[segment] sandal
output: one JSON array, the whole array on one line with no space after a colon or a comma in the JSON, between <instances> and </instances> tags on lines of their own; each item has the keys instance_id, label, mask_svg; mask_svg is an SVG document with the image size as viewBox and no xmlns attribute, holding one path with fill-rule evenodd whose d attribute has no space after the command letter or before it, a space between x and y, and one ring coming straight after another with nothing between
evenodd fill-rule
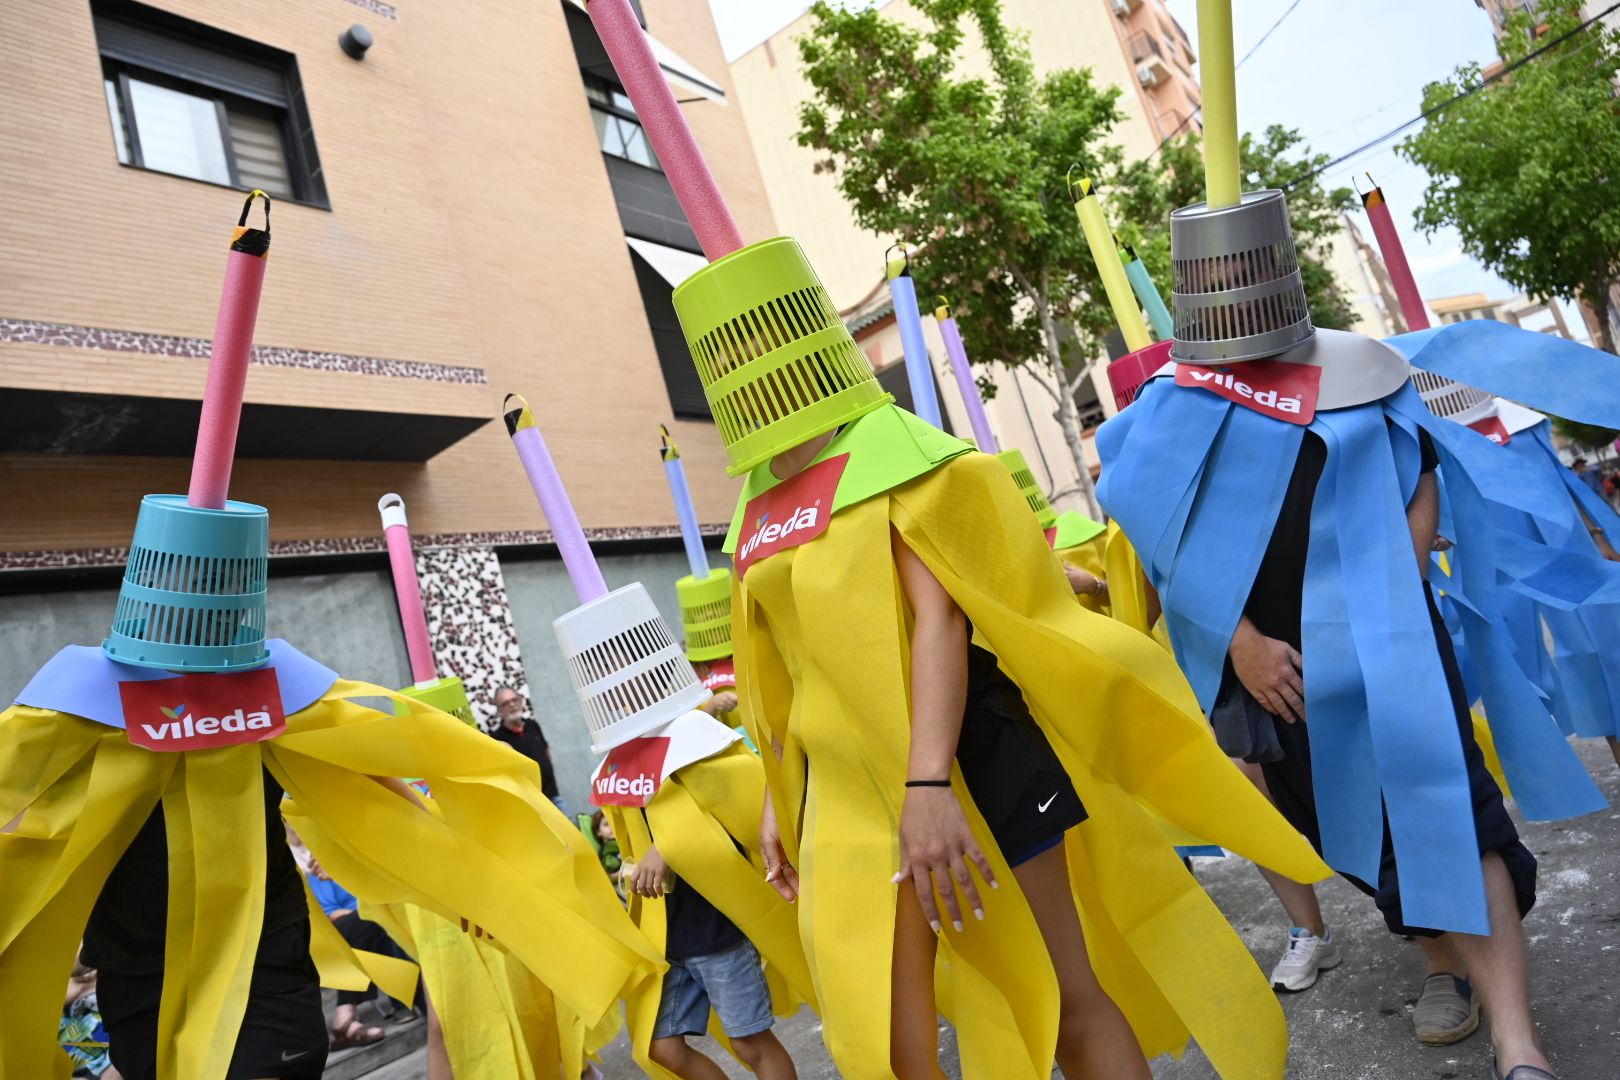
<instances>
[{"instance_id":1,"label":"sandal","mask_svg":"<svg viewBox=\"0 0 1620 1080\"><path fill-rule=\"evenodd\" d=\"M330 1031L330 1048L334 1050L369 1045L380 1041L386 1036L381 1028L374 1026L367 1026L358 1020L351 1020L342 1032Z\"/></svg>"}]
</instances>

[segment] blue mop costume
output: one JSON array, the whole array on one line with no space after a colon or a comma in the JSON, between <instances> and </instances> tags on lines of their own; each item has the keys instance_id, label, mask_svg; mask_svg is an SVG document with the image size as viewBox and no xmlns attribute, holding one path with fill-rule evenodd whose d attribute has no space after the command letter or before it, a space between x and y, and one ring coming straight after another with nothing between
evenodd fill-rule
<instances>
[{"instance_id":1,"label":"blue mop costume","mask_svg":"<svg viewBox=\"0 0 1620 1080\"><path fill-rule=\"evenodd\" d=\"M1460 695L1413 564L1413 543L1405 512L1423 470L1423 431L1438 460L1446 535L1456 541L1453 577L1447 580L1512 789L1528 818L1555 819L1596 811L1606 805L1516 661L1499 600L1504 582L1559 611L1620 598L1620 566L1493 527L1491 503L1515 505L1548 535L1567 536L1581 524L1569 499L1549 497L1534 465L1460 426L1433 417L1410 384L1376 401L1317 412L1308 426L1269 417L1204 390L1160 378L1101 430L1097 442L1104 467L1098 496L1130 537L1162 599L1177 657L1207 711L1221 690L1229 645L1261 566L1309 431L1326 449L1310 512L1300 629L1320 849L1331 866L1360 883L1379 882L1379 902L1394 929L1489 933L1479 852L1502 849L1525 909L1533 898L1533 862L1514 836L1486 838L1486 820L1506 813L1479 815L1478 750L1455 717ZM1398 338L1391 342L1421 367L1573 416L1620 417L1587 388L1603 384L1613 406L1613 357L1493 323L1485 347L1472 323Z\"/></svg>"}]
</instances>

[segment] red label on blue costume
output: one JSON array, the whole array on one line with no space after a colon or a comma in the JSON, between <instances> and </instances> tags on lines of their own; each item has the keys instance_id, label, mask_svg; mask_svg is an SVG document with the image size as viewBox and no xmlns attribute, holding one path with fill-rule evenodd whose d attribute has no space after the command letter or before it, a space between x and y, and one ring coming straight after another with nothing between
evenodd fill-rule
<instances>
[{"instance_id":1,"label":"red label on blue costume","mask_svg":"<svg viewBox=\"0 0 1620 1080\"><path fill-rule=\"evenodd\" d=\"M1507 445L1512 437L1498 416L1492 416L1471 423L1467 426L1498 445Z\"/></svg>"},{"instance_id":2,"label":"red label on blue costume","mask_svg":"<svg viewBox=\"0 0 1620 1080\"><path fill-rule=\"evenodd\" d=\"M714 692L724 689L735 689L736 683L734 661L731 656L707 662L707 671L701 680L704 688Z\"/></svg>"},{"instance_id":3,"label":"red label on blue costume","mask_svg":"<svg viewBox=\"0 0 1620 1080\"><path fill-rule=\"evenodd\" d=\"M1317 366L1274 360L1255 360L1229 365L1202 365L1180 364L1176 366L1175 385L1201 388L1264 415L1298 425L1308 425L1313 419L1319 395L1321 369Z\"/></svg>"},{"instance_id":4,"label":"red label on blue costume","mask_svg":"<svg viewBox=\"0 0 1620 1080\"><path fill-rule=\"evenodd\" d=\"M744 510L743 525L734 557L739 579L756 562L778 552L807 543L825 532L830 522L834 494L849 460L847 453L814 465L748 502Z\"/></svg>"},{"instance_id":5,"label":"red label on blue costume","mask_svg":"<svg viewBox=\"0 0 1620 1080\"><path fill-rule=\"evenodd\" d=\"M636 738L612 750L598 771L593 783L590 803L596 806L625 806L644 807L658 791L662 782L664 765L671 740L666 736Z\"/></svg>"},{"instance_id":6,"label":"red label on blue costume","mask_svg":"<svg viewBox=\"0 0 1620 1080\"><path fill-rule=\"evenodd\" d=\"M284 733L286 726L278 678L274 669L262 668L250 671L224 674L191 674L156 680L119 682L127 735L131 744L155 751L169 752L207 749L262 741Z\"/></svg>"}]
</instances>

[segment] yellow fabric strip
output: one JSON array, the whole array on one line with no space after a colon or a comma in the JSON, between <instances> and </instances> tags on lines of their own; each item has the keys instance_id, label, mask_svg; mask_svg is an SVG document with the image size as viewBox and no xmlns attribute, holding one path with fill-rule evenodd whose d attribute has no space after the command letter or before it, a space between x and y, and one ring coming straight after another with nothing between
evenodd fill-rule
<instances>
[{"instance_id":1,"label":"yellow fabric strip","mask_svg":"<svg viewBox=\"0 0 1620 1080\"><path fill-rule=\"evenodd\" d=\"M0 714L0 798L6 805L29 808L14 834L0 835L0 1002L0 1076L25 1078L58 1076L65 1057L55 1044L62 1003L56 988L65 987L88 916L112 867L155 806L174 769L173 755L156 755L130 747L122 731L58 713L15 706ZM22 751L49 745L52 766L44 771Z\"/></svg>"},{"instance_id":2,"label":"yellow fabric strip","mask_svg":"<svg viewBox=\"0 0 1620 1080\"><path fill-rule=\"evenodd\" d=\"M319 702L288 719L288 733L266 744L266 762L291 797L286 815L322 864L357 897L372 904L412 903L453 921L464 917L487 930L589 1025L599 1021L629 987L662 968L662 960L627 918L583 835L541 793L535 763L441 712L377 686L342 681ZM432 788L438 815L424 813L366 776L422 776ZM385 715L346 698L385 697L396 703L400 715Z\"/></svg>"}]
</instances>

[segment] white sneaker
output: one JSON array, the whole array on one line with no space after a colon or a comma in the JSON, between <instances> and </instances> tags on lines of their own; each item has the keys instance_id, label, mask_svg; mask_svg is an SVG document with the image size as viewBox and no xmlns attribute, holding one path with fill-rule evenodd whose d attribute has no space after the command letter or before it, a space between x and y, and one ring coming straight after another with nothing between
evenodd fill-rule
<instances>
[{"instance_id":1,"label":"white sneaker","mask_svg":"<svg viewBox=\"0 0 1620 1080\"><path fill-rule=\"evenodd\" d=\"M1303 991L1314 985L1320 972L1334 968L1342 962L1343 956L1329 928L1325 937L1318 937L1304 928L1295 927L1290 929L1288 950L1273 968L1271 980L1274 989L1289 992Z\"/></svg>"}]
</instances>

